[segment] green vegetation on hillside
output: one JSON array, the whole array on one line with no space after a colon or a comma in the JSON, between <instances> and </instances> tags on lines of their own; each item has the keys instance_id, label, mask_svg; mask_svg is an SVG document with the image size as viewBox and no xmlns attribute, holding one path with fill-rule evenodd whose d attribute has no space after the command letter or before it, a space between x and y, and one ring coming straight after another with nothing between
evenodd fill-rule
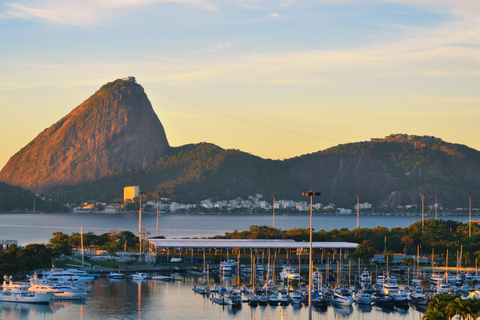
<instances>
[{"instance_id":1,"label":"green vegetation on hillside","mask_svg":"<svg viewBox=\"0 0 480 320\"><path fill-rule=\"evenodd\" d=\"M33 193L18 186L12 186L0 181L0 211L15 212L13 211L29 212L33 211L34 201L35 198L35 211L40 212L68 212L68 208L52 201L47 200L43 200L33 194Z\"/></svg>"},{"instance_id":2,"label":"green vegetation on hillside","mask_svg":"<svg viewBox=\"0 0 480 320\"><path fill-rule=\"evenodd\" d=\"M319 152L285 160L268 160L237 150L225 150L209 143L194 144L171 148L149 167L136 168L83 185L55 188L49 193L58 196L61 201L78 203L88 200L109 202L122 197L124 186L139 185L149 199L154 199L156 193L180 203L197 203L202 199L223 200L245 197L258 193L266 198L275 193L283 199L301 200L303 191L313 188L323 193L318 202L332 202L340 206L351 207L356 204L356 195L360 195L362 201L372 203L374 207L389 212L395 211L398 205L421 204L420 193L427 194L426 203L436 196L444 207L456 208L465 203L466 196L480 197L480 152L461 145L447 143L438 138L401 135L395 135L382 139L341 145Z\"/></svg>"}]
</instances>

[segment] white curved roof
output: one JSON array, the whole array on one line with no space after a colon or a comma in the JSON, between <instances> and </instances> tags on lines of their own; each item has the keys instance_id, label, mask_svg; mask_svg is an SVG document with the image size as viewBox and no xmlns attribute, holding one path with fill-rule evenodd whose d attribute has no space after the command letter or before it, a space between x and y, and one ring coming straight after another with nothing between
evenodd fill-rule
<instances>
[{"instance_id":1,"label":"white curved roof","mask_svg":"<svg viewBox=\"0 0 480 320\"><path fill-rule=\"evenodd\" d=\"M158 247L162 247L179 248L183 247L190 248L295 248L309 248L309 242L298 242L288 239L273 240L267 239L148 239L148 241L154 244ZM325 248L330 249L356 249L358 245L357 243L343 242L312 242L312 247L316 249L321 249Z\"/></svg>"}]
</instances>

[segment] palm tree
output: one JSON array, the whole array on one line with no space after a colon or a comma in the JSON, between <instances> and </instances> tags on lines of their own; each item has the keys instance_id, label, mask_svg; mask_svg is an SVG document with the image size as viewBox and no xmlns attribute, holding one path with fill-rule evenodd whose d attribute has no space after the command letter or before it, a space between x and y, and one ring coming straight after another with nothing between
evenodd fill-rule
<instances>
[{"instance_id":1,"label":"palm tree","mask_svg":"<svg viewBox=\"0 0 480 320\"><path fill-rule=\"evenodd\" d=\"M463 301L458 298L456 298L456 299L450 302L446 307L446 313L449 319L451 319L456 315L457 315L462 319L466 319L466 315Z\"/></svg>"},{"instance_id":2,"label":"palm tree","mask_svg":"<svg viewBox=\"0 0 480 320\"><path fill-rule=\"evenodd\" d=\"M440 310L436 308L431 308L429 307L427 311L422 318L422 320L445 320L449 319L445 314L445 313Z\"/></svg>"}]
</instances>

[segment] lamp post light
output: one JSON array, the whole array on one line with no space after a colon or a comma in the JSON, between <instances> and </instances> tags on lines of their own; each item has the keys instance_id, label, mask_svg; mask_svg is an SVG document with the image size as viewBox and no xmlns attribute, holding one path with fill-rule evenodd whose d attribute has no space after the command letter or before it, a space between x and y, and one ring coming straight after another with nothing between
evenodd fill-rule
<instances>
[{"instance_id":1,"label":"lamp post light","mask_svg":"<svg viewBox=\"0 0 480 320\"><path fill-rule=\"evenodd\" d=\"M310 233L309 254L309 283L308 294L309 316L309 320L313 319L312 318L312 312L311 295L313 282L312 279L312 271L313 267L312 254L312 218L313 212L312 214L313 206L313 196L320 196L321 194L320 192L316 192L311 191L307 192L303 192L302 195L305 196L309 196L310 198Z\"/></svg>"},{"instance_id":2,"label":"lamp post light","mask_svg":"<svg viewBox=\"0 0 480 320\"><path fill-rule=\"evenodd\" d=\"M438 201L438 197L436 196L434 196L435 200L435 220L437 220L437 215Z\"/></svg>"},{"instance_id":3,"label":"lamp post light","mask_svg":"<svg viewBox=\"0 0 480 320\"><path fill-rule=\"evenodd\" d=\"M357 201L357 230L359 227L359 195L356 195Z\"/></svg>"},{"instance_id":4,"label":"lamp post light","mask_svg":"<svg viewBox=\"0 0 480 320\"><path fill-rule=\"evenodd\" d=\"M139 216L139 245L140 263L142 260L142 237L141 230L142 226L141 222L142 214L142 198L143 192L140 191L138 194L139 194L140 203Z\"/></svg>"},{"instance_id":5,"label":"lamp post light","mask_svg":"<svg viewBox=\"0 0 480 320\"><path fill-rule=\"evenodd\" d=\"M276 195L274 194L272 195L273 199L273 221L272 228L275 228L275 197Z\"/></svg>"},{"instance_id":6,"label":"lamp post light","mask_svg":"<svg viewBox=\"0 0 480 320\"><path fill-rule=\"evenodd\" d=\"M469 200L469 236L471 239L471 202L472 196L468 196Z\"/></svg>"},{"instance_id":7,"label":"lamp post light","mask_svg":"<svg viewBox=\"0 0 480 320\"><path fill-rule=\"evenodd\" d=\"M421 192L422 200L422 231L424 227L424 195L426 194L422 193Z\"/></svg>"}]
</instances>

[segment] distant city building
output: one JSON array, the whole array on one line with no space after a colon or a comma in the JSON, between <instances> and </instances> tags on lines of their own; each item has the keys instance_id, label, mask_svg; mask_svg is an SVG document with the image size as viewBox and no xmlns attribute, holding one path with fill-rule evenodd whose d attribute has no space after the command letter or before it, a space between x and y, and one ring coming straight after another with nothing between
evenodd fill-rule
<instances>
[{"instance_id":1,"label":"distant city building","mask_svg":"<svg viewBox=\"0 0 480 320\"><path fill-rule=\"evenodd\" d=\"M140 191L140 187L138 186L127 186L125 187L124 188L124 202L128 202L126 201L129 200L133 202L134 197L138 197Z\"/></svg>"},{"instance_id":2,"label":"distant city building","mask_svg":"<svg viewBox=\"0 0 480 320\"><path fill-rule=\"evenodd\" d=\"M360 210L370 209L372 208L372 204L371 204L367 202L363 203L361 203L358 205ZM354 206L355 210L357 210L357 205Z\"/></svg>"},{"instance_id":3,"label":"distant city building","mask_svg":"<svg viewBox=\"0 0 480 320\"><path fill-rule=\"evenodd\" d=\"M18 241L16 240L0 240L0 245L2 246L2 250L5 251L7 251L11 245L16 245L18 248Z\"/></svg>"}]
</instances>

